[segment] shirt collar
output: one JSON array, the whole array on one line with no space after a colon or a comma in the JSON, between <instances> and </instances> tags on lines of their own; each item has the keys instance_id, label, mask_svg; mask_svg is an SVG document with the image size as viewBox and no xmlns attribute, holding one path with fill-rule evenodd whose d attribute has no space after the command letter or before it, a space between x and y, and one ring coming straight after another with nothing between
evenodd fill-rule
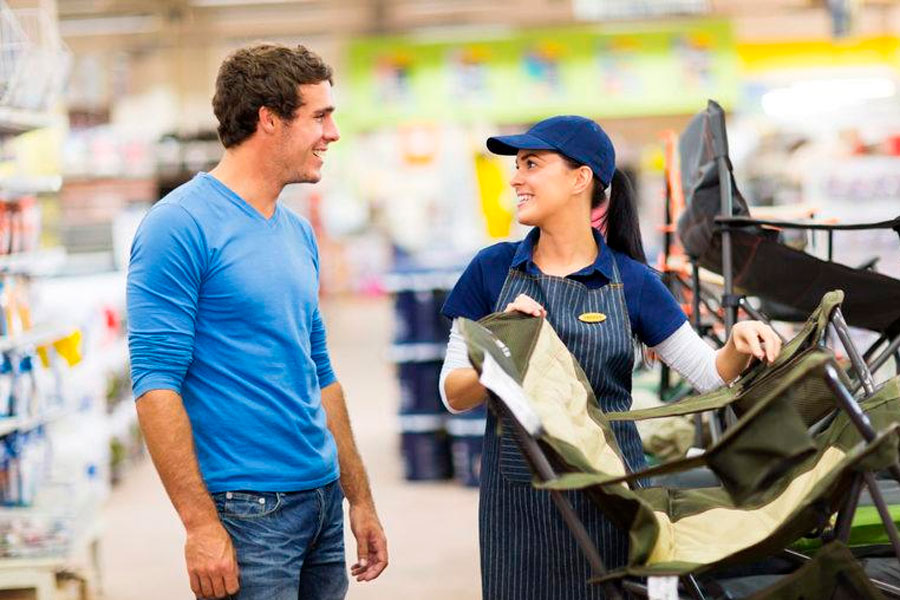
<instances>
[{"instance_id":1,"label":"shirt collar","mask_svg":"<svg viewBox=\"0 0 900 600\"><path fill-rule=\"evenodd\" d=\"M609 280L613 280L613 256L602 235L595 229L591 230L598 248L598 254L594 262L572 275L583 276L590 275L595 272L599 272ZM540 236L540 229L535 226L520 243L511 263L512 268L524 268L526 272L534 274L539 273L539 270L533 261L533 254L535 246Z\"/></svg>"}]
</instances>

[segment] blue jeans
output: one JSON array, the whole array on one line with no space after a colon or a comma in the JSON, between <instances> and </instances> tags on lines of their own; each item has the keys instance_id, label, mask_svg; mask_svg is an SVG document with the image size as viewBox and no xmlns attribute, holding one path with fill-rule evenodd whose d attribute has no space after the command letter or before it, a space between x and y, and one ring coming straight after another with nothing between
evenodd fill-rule
<instances>
[{"instance_id":1,"label":"blue jeans","mask_svg":"<svg viewBox=\"0 0 900 600\"><path fill-rule=\"evenodd\" d=\"M240 574L240 590L234 600L342 600L345 596L349 585L344 554L342 491L337 481L316 489L292 493L235 491L212 494L220 519L231 537L236 550Z\"/></svg>"}]
</instances>

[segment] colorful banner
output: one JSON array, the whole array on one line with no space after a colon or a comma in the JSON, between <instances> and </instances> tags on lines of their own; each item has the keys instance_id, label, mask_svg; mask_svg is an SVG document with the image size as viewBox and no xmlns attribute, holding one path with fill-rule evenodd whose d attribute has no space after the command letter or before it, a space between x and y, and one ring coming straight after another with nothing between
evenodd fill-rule
<instances>
[{"instance_id":1,"label":"colorful banner","mask_svg":"<svg viewBox=\"0 0 900 600\"><path fill-rule=\"evenodd\" d=\"M584 27L523 31L472 42L431 42L409 38L387 38L360 40L349 46L349 94L342 99L342 126L354 129L372 129L400 123L429 121L518 123L536 120L552 114L575 113L600 118L693 113L711 97L728 107L738 94L737 57L732 29L728 22L707 20L657 24L621 32L610 28Z\"/></svg>"},{"instance_id":2,"label":"colorful banner","mask_svg":"<svg viewBox=\"0 0 900 600\"><path fill-rule=\"evenodd\" d=\"M844 40L812 40L741 43L737 47L741 72L746 75L786 69L804 70L814 68L854 67L878 65L900 65L900 39L893 36L879 36Z\"/></svg>"}]
</instances>

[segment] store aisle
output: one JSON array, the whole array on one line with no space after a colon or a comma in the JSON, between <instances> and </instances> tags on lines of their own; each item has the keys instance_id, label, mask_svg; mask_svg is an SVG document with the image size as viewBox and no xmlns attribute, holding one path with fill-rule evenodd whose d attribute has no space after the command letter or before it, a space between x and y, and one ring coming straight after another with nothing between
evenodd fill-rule
<instances>
[{"instance_id":1,"label":"store aisle","mask_svg":"<svg viewBox=\"0 0 900 600\"><path fill-rule=\"evenodd\" d=\"M379 580L365 584L351 583L349 600L364 600L390 598L442 600L479 599L477 536L477 490L461 488L453 483L413 484L403 481L396 416L398 393L391 364L386 360L391 324L390 302L383 300L343 300L326 303L323 307L329 331L329 341L334 366L345 389L358 444L369 470L379 511L388 534L391 564ZM148 459L128 474L126 480L113 493L104 512L103 552L105 600L191 599L182 561L183 532ZM355 560L355 545L348 531L348 560Z\"/></svg>"}]
</instances>

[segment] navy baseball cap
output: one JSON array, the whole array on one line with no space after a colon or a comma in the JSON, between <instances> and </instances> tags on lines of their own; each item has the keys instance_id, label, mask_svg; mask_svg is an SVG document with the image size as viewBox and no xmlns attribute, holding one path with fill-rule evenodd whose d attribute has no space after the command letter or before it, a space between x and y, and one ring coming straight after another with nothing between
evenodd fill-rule
<instances>
[{"instance_id":1,"label":"navy baseball cap","mask_svg":"<svg viewBox=\"0 0 900 600\"><path fill-rule=\"evenodd\" d=\"M491 137L487 141L487 149L497 155L516 155L519 150L549 150L558 152L579 163L589 166L605 188L609 186L615 170L615 152L612 142L602 128L592 120L579 116L566 115L553 117L540 121L523 134Z\"/></svg>"}]
</instances>

